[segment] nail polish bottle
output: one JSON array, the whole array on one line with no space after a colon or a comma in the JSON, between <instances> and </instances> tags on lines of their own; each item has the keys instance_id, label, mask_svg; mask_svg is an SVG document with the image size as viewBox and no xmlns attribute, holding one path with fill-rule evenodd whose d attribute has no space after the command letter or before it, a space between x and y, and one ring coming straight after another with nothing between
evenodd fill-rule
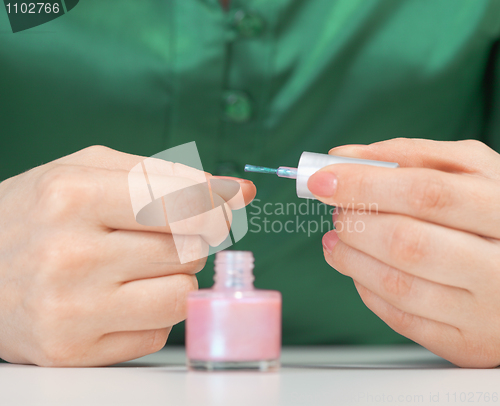
<instances>
[{"instance_id":1,"label":"nail polish bottle","mask_svg":"<svg viewBox=\"0 0 500 406\"><path fill-rule=\"evenodd\" d=\"M187 305L186 336L186 349L189 369L201 370L254 369L264 371L276 370L279 366L279 361L281 346L281 294L277 291L255 289L253 285L253 254L248 251L227 251L217 252L215 260L215 282L212 288L195 291L189 294Z\"/></svg>"}]
</instances>

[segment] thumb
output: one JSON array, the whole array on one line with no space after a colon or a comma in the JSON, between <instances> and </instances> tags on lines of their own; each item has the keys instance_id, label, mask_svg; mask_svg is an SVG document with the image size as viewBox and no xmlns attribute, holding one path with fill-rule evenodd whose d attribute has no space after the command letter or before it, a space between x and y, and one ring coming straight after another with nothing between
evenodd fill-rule
<instances>
[{"instance_id":1,"label":"thumb","mask_svg":"<svg viewBox=\"0 0 500 406\"><path fill-rule=\"evenodd\" d=\"M500 170L499 155L493 150L484 144L476 140L450 141L438 141L423 139L396 138L367 145L346 145L330 149L329 154L347 157L385 161L396 162L402 167L416 167L434 169L446 172L475 174L496 179Z\"/></svg>"}]
</instances>

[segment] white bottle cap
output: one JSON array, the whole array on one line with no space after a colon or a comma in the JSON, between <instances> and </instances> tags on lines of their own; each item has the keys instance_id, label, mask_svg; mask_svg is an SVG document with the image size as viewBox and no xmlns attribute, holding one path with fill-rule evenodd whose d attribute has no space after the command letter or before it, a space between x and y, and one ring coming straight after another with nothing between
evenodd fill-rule
<instances>
[{"instance_id":1,"label":"white bottle cap","mask_svg":"<svg viewBox=\"0 0 500 406\"><path fill-rule=\"evenodd\" d=\"M400 166L396 163L387 162L381 161L369 160L343 157L325 154L307 152L303 152L300 158L297 170L298 170L296 184L297 197L302 198L316 199L308 189L307 184L310 176L319 170L327 166L334 164L342 164L346 163L353 164L361 164L368 165L391 168L396 168Z\"/></svg>"}]
</instances>

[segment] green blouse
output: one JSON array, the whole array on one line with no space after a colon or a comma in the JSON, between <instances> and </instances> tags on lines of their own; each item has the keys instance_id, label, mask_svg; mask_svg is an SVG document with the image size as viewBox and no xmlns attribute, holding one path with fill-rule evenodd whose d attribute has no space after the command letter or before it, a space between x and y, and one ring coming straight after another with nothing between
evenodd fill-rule
<instances>
[{"instance_id":1,"label":"green blouse","mask_svg":"<svg viewBox=\"0 0 500 406\"><path fill-rule=\"evenodd\" d=\"M243 176L244 163L272 166L296 166L301 151L326 152L332 147L348 143L368 143L395 137L414 137L447 140L479 138L500 149L500 58L497 45L500 33L500 0L233 0L226 13L217 0L122 0L118 1L82 0L70 13L40 26L13 34L10 30L7 14L0 8L0 180L93 144L102 144L118 150L146 156L192 140L197 143L205 170L214 174ZM253 174L248 176L258 187L257 201L249 207L249 233L232 248L253 251L256 258L256 286L283 292L283 343L288 344L406 343L363 305L350 279L337 273L324 262L321 235L332 227L328 207L296 198L294 181ZM199 275L201 288L212 285L213 256ZM183 327L176 326L168 342L182 343Z\"/></svg>"}]
</instances>

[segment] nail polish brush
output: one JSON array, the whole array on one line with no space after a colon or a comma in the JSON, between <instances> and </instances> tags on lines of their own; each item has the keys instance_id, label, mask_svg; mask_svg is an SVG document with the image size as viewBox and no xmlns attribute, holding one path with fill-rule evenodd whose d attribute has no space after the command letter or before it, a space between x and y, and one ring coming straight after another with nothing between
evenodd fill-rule
<instances>
[{"instance_id":1,"label":"nail polish brush","mask_svg":"<svg viewBox=\"0 0 500 406\"><path fill-rule=\"evenodd\" d=\"M361 159L343 157L332 155L307 152L303 152L299 160L298 167L296 168L281 166L277 168L270 168L259 166L249 165L245 165L245 172L251 172L277 175L279 177L296 179L296 189L298 198L303 198L316 199L307 187L307 183L310 176L319 170L327 166L335 164L359 164L391 168L396 168L400 166L396 163L381 161Z\"/></svg>"}]
</instances>

